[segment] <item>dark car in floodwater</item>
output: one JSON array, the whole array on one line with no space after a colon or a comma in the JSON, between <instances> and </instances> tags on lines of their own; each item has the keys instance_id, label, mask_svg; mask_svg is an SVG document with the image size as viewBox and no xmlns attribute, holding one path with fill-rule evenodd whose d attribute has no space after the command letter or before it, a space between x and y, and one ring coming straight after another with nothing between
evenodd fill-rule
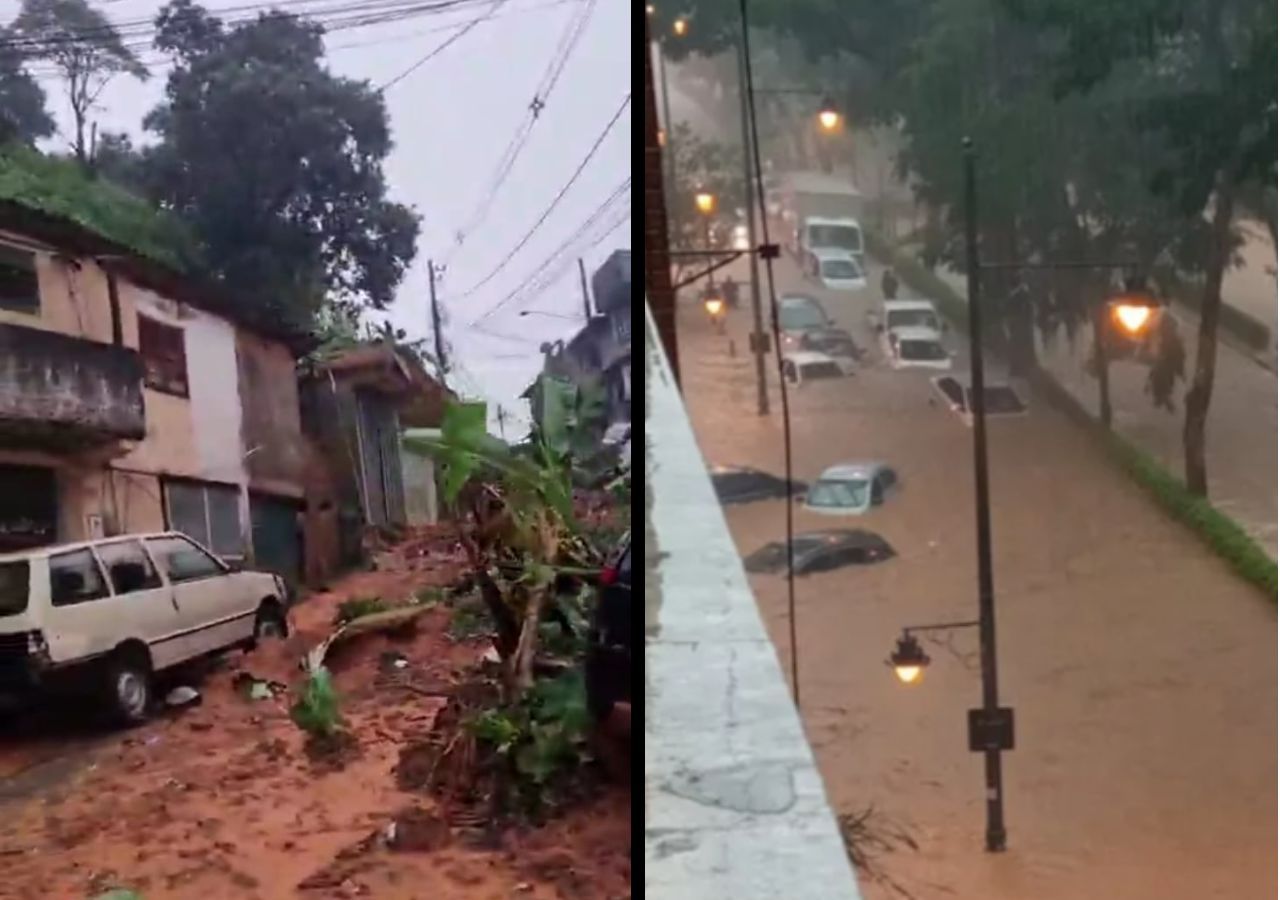
<instances>
[{"instance_id":1,"label":"dark car in floodwater","mask_svg":"<svg viewBox=\"0 0 1280 900\"><path fill-rule=\"evenodd\" d=\"M763 471L747 467L717 466L711 469L709 474L718 499L724 505L746 503L770 499L786 498L805 493L808 488L807 483L792 481L789 487L787 480Z\"/></svg>"},{"instance_id":2,"label":"dark car in floodwater","mask_svg":"<svg viewBox=\"0 0 1280 900\"><path fill-rule=\"evenodd\" d=\"M797 576L832 570L846 566L872 564L893 558L896 554L892 547L879 535L862 529L841 529L797 534L791 541L794 570ZM770 543L744 558L744 568L752 574L776 574L785 572L787 565L787 547L784 541Z\"/></svg>"}]
</instances>

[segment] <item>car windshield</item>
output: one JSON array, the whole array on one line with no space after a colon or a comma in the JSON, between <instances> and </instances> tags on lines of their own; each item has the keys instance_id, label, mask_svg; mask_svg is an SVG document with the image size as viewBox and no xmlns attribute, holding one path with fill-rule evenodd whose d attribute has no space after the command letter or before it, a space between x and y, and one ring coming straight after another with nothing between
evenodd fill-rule
<instances>
[{"instance_id":1,"label":"car windshield","mask_svg":"<svg viewBox=\"0 0 1280 900\"><path fill-rule=\"evenodd\" d=\"M784 331L799 331L823 327L828 323L821 309L814 304L807 302L784 303L779 310L780 325Z\"/></svg>"},{"instance_id":2,"label":"car windshield","mask_svg":"<svg viewBox=\"0 0 1280 900\"><path fill-rule=\"evenodd\" d=\"M901 340L898 345L900 359L914 361L936 361L945 359L947 355L941 345L933 341L909 340Z\"/></svg>"},{"instance_id":3,"label":"car windshield","mask_svg":"<svg viewBox=\"0 0 1280 900\"><path fill-rule=\"evenodd\" d=\"M832 225L811 225L809 229L809 246L816 248L833 248L858 252L862 252L862 236L860 230L854 226Z\"/></svg>"},{"instance_id":4,"label":"car windshield","mask_svg":"<svg viewBox=\"0 0 1280 900\"><path fill-rule=\"evenodd\" d=\"M28 604L29 582L29 562L23 561L0 563L0 616L8 616L20 614L26 610Z\"/></svg>"},{"instance_id":5,"label":"car windshield","mask_svg":"<svg viewBox=\"0 0 1280 900\"><path fill-rule=\"evenodd\" d=\"M807 499L808 505L818 508L847 508L860 509L866 507L870 484L864 479L859 480L819 480L811 489Z\"/></svg>"},{"instance_id":6,"label":"car windshield","mask_svg":"<svg viewBox=\"0 0 1280 900\"><path fill-rule=\"evenodd\" d=\"M851 260L827 260L822 263L821 273L824 278L839 280L854 280L862 277L862 273Z\"/></svg>"},{"instance_id":7,"label":"car windshield","mask_svg":"<svg viewBox=\"0 0 1280 900\"><path fill-rule=\"evenodd\" d=\"M802 381L842 377L843 373L838 364L825 361L802 364L800 368Z\"/></svg>"},{"instance_id":8,"label":"car windshield","mask_svg":"<svg viewBox=\"0 0 1280 900\"><path fill-rule=\"evenodd\" d=\"M938 318L931 310L923 309L910 309L906 310L892 310L888 312L886 324L889 329L897 329L907 327L922 327L940 331Z\"/></svg>"}]
</instances>

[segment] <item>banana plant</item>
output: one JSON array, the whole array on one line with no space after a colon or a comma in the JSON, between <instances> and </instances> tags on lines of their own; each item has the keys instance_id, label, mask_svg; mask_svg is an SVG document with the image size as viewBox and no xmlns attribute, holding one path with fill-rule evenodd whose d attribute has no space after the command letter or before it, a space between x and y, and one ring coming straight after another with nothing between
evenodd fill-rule
<instances>
[{"instance_id":1,"label":"banana plant","mask_svg":"<svg viewBox=\"0 0 1280 900\"><path fill-rule=\"evenodd\" d=\"M538 628L558 574L589 571L581 566L590 546L574 538L581 529L574 514L571 469L580 409L563 407L566 395L546 394L553 427L538 429L529 454L521 455L486 431L487 409L483 403L455 403L446 408L439 437L406 439L406 449L434 458L441 465L443 498L468 519L463 541L483 598L495 622L496 648L503 662L504 684L510 701L518 700L533 684L533 665L538 643Z\"/></svg>"}]
</instances>

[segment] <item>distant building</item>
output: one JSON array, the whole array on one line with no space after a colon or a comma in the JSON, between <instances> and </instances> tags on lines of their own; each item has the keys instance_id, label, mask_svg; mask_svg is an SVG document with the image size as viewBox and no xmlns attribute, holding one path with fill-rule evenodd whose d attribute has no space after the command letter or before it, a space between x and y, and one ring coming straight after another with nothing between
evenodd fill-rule
<instances>
[{"instance_id":1,"label":"distant building","mask_svg":"<svg viewBox=\"0 0 1280 900\"><path fill-rule=\"evenodd\" d=\"M606 427L631 420L631 251L620 250L615 252L592 276L595 312L578 332L567 340L544 345L544 361L543 374L564 379L576 384L596 381L604 388L606 399ZM531 412L535 421L540 420L536 393L528 388L524 395L531 403Z\"/></svg>"}]
</instances>

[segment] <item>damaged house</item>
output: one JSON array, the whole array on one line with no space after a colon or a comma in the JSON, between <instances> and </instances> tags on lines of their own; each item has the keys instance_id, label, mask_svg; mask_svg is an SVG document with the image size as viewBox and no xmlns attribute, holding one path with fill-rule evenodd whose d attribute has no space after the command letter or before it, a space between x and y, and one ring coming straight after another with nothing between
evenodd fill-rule
<instances>
[{"instance_id":1,"label":"damaged house","mask_svg":"<svg viewBox=\"0 0 1280 900\"><path fill-rule=\"evenodd\" d=\"M0 552L122 533L171 529L185 531L228 560L251 562L298 580L303 568L302 524L305 456L295 364L309 339L275 325L248 322L227 299L69 219L0 200L0 498Z\"/></svg>"},{"instance_id":2,"label":"damaged house","mask_svg":"<svg viewBox=\"0 0 1280 900\"><path fill-rule=\"evenodd\" d=\"M308 548L306 571L308 582L321 583L341 567L361 560L367 531L393 532L404 527L435 523L438 513L435 467L430 460L403 451L402 442L405 429L437 429L452 393L426 372L421 362L412 354L389 343L373 342L350 348L313 363L302 379L302 422L313 455L308 470L306 533Z\"/></svg>"}]
</instances>

